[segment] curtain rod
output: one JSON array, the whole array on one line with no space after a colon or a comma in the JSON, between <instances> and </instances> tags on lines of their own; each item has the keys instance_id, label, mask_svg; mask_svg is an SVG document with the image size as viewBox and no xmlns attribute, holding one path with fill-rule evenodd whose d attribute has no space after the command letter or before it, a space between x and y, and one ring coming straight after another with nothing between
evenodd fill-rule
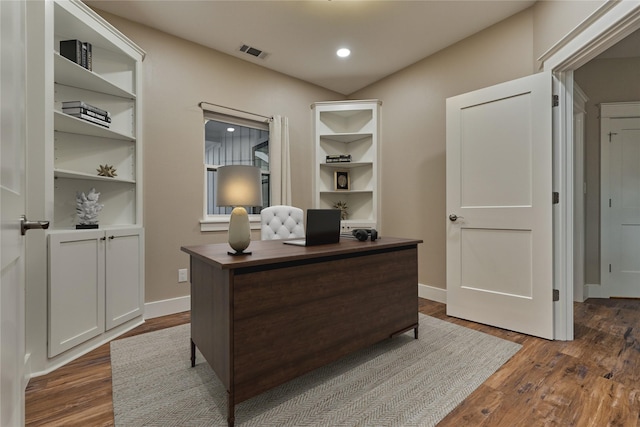
<instances>
[{"instance_id":1,"label":"curtain rod","mask_svg":"<svg viewBox=\"0 0 640 427\"><path fill-rule=\"evenodd\" d=\"M272 120L274 116L266 116L246 111L234 108L221 105L207 102L203 101L198 104L200 108L204 109L202 104L212 105L210 106L218 107L234 111L242 113L264 118L268 120Z\"/></svg>"}]
</instances>

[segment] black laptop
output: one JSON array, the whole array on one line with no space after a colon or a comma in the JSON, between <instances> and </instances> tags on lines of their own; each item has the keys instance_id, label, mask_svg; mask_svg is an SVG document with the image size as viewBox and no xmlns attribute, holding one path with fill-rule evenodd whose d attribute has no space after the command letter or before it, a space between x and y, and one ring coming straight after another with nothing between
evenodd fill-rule
<instances>
[{"instance_id":1,"label":"black laptop","mask_svg":"<svg viewBox=\"0 0 640 427\"><path fill-rule=\"evenodd\" d=\"M340 231L341 211L337 209L308 209L306 216L305 231L306 239L287 240L282 243L301 246L309 246L333 243L339 242L340 236Z\"/></svg>"}]
</instances>

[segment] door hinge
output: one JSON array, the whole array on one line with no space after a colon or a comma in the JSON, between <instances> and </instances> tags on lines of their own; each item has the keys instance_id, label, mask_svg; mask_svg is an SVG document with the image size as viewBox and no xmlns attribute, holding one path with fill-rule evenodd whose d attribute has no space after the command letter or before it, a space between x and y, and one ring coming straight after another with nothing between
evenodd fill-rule
<instances>
[{"instance_id":1,"label":"door hinge","mask_svg":"<svg viewBox=\"0 0 640 427\"><path fill-rule=\"evenodd\" d=\"M609 132L608 134L609 138L609 142L612 142L612 137L613 135L617 135L617 133Z\"/></svg>"},{"instance_id":2,"label":"door hinge","mask_svg":"<svg viewBox=\"0 0 640 427\"><path fill-rule=\"evenodd\" d=\"M609 264L609 273L613 272L612 271L612 266L613 265Z\"/></svg>"},{"instance_id":3,"label":"door hinge","mask_svg":"<svg viewBox=\"0 0 640 427\"><path fill-rule=\"evenodd\" d=\"M609 206L611 209L612 205L612 199L609 199Z\"/></svg>"},{"instance_id":4,"label":"door hinge","mask_svg":"<svg viewBox=\"0 0 640 427\"><path fill-rule=\"evenodd\" d=\"M553 192L552 195L552 204L558 204L559 202L559 192Z\"/></svg>"},{"instance_id":5,"label":"door hinge","mask_svg":"<svg viewBox=\"0 0 640 427\"><path fill-rule=\"evenodd\" d=\"M553 301L559 301L560 297L560 293L558 289L553 289Z\"/></svg>"},{"instance_id":6,"label":"door hinge","mask_svg":"<svg viewBox=\"0 0 640 427\"><path fill-rule=\"evenodd\" d=\"M559 96L557 95L553 95L552 98L552 107L557 107L559 104Z\"/></svg>"}]
</instances>

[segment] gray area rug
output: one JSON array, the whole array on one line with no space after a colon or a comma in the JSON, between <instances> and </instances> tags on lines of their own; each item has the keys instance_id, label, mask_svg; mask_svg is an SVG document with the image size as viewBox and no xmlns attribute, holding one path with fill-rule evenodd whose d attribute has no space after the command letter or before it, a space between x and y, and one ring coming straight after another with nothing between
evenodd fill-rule
<instances>
[{"instance_id":1,"label":"gray area rug","mask_svg":"<svg viewBox=\"0 0 640 427\"><path fill-rule=\"evenodd\" d=\"M434 426L518 351L521 345L420 314L419 340L414 340L412 331L358 352L246 401L236 405L236 426ZM115 425L123 427L150 426L226 426L226 391L199 352L196 367L190 367L190 326L188 324L111 342L111 352Z\"/></svg>"}]
</instances>

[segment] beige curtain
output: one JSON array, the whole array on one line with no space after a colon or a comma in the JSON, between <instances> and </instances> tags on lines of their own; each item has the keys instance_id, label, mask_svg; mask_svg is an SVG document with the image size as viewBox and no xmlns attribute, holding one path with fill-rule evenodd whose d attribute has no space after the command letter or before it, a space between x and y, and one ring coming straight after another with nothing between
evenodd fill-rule
<instances>
[{"instance_id":1,"label":"beige curtain","mask_svg":"<svg viewBox=\"0 0 640 427\"><path fill-rule=\"evenodd\" d=\"M269 124L269 145L270 153L269 157L271 174L271 187L272 191L271 200L271 205L291 205L291 182L289 144L289 133L288 118L275 114Z\"/></svg>"}]
</instances>

